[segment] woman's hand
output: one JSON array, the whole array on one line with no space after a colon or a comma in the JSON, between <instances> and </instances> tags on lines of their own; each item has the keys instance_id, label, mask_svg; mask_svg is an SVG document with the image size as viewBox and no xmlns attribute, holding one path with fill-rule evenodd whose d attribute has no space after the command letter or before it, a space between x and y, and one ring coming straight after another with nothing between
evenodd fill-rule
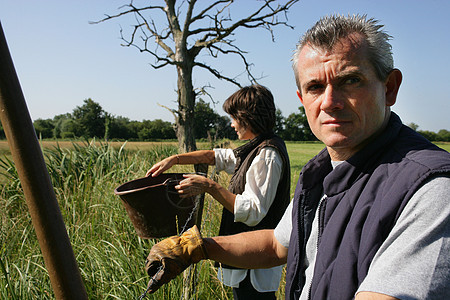
<instances>
[{"instance_id":1,"label":"woman's hand","mask_svg":"<svg viewBox=\"0 0 450 300\"><path fill-rule=\"evenodd\" d=\"M209 179L203 176L194 174L185 174L182 176L186 179L181 180L178 185L174 187L178 192L181 198L189 197L198 195L208 191L211 185Z\"/></svg>"},{"instance_id":2,"label":"woman's hand","mask_svg":"<svg viewBox=\"0 0 450 300\"><path fill-rule=\"evenodd\" d=\"M216 200L224 206L228 210L234 214L234 206L236 195L232 193L222 186L216 182L203 176L194 174L185 174L182 176L186 179L181 180L178 185L174 187L178 192L179 196L182 198L194 196L207 192Z\"/></svg>"},{"instance_id":3,"label":"woman's hand","mask_svg":"<svg viewBox=\"0 0 450 300\"><path fill-rule=\"evenodd\" d=\"M146 176L147 177L151 175L152 177L156 177L157 176L166 170L170 169L172 166L176 164L179 159L175 156L170 156L157 163L154 165L147 171Z\"/></svg>"}]
</instances>

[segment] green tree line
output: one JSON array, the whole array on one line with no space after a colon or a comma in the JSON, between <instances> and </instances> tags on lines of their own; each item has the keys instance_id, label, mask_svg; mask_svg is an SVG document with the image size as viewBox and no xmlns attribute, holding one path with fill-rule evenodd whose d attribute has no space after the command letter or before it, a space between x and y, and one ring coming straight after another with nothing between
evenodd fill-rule
<instances>
[{"instance_id":1,"label":"green tree line","mask_svg":"<svg viewBox=\"0 0 450 300\"><path fill-rule=\"evenodd\" d=\"M153 140L176 139L174 124L160 119L152 120L135 121L121 116L114 116L103 109L100 104L89 98L84 100L82 106L78 106L70 113L57 115L52 119L38 119L33 122L38 137L44 139L85 139L96 138L110 140L151 141ZM238 138L231 125L230 117L219 115L204 99L199 99L195 105L195 123L194 130L196 139L205 139L214 141L226 138L232 140ZM278 108L276 112L276 126L274 131L284 139L292 141L309 141L316 140L309 127L303 107L300 107L298 113L291 113L288 117L284 117Z\"/></svg>"},{"instance_id":2,"label":"green tree line","mask_svg":"<svg viewBox=\"0 0 450 300\"><path fill-rule=\"evenodd\" d=\"M151 141L158 140L177 139L173 123L159 119L137 121L121 116L115 116L105 111L100 104L89 98L84 100L82 105L77 107L70 113L57 115L51 119L37 119L33 123L38 137L44 139L87 139L94 138L110 140ZM231 125L231 119L227 116L221 116L212 108L210 104L199 98L195 105L195 138L213 141L224 139L236 139L237 137ZM286 117L283 116L281 110L277 109L275 133L287 141L313 141L317 140L310 130L303 107L299 107L298 112L292 113ZM450 131L442 129L437 132L418 130L418 124L412 123L407 125L431 141L450 142ZM0 138L4 139L5 135L2 127L0 125Z\"/></svg>"}]
</instances>

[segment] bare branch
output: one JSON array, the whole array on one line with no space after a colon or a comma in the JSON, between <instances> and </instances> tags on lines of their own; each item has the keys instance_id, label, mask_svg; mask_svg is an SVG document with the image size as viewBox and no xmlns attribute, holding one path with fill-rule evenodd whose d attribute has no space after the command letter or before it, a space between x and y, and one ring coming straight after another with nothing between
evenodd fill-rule
<instances>
[{"instance_id":1,"label":"bare branch","mask_svg":"<svg viewBox=\"0 0 450 300\"><path fill-rule=\"evenodd\" d=\"M209 88L214 88L208 82L208 84L203 86L200 88L196 89L195 93L196 97L203 95L207 96L209 99L213 104L214 105L220 102L214 100L212 96L206 89Z\"/></svg>"},{"instance_id":2,"label":"bare branch","mask_svg":"<svg viewBox=\"0 0 450 300\"><path fill-rule=\"evenodd\" d=\"M161 62L162 61L164 63L157 65L151 64L152 68L158 69L165 66L169 64L174 64L174 62L166 57L163 57L157 54L156 51L153 51L148 48L148 43L149 37L147 37L144 33L145 37L146 38L142 38L142 39L144 43L144 47L142 48L138 46L135 42L135 40L136 32L140 29L140 25L136 25L131 35L131 39L130 40L124 39L122 27L120 31L121 39L127 44L122 44L122 46L133 47L137 48L140 52L145 52L150 54L155 57L155 58L157 62Z\"/></svg>"},{"instance_id":3,"label":"bare branch","mask_svg":"<svg viewBox=\"0 0 450 300\"><path fill-rule=\"evenodd\" d=\"M186 40L189 32L189 26L192 19L192 15L196 0L191 0L189 3L188 9L186 14L186 18L183 30L183 40Z\"/></svg>"},{"instance_id":4,"label":"bare branch","mask_svg":"<svg viewBox=\"0 0 450 300\"><path fill-rule=\"evenodd\" d=\"M239 27L253 28L262 27L269 30L271 32L272 40L274 39L273 33L271 27L281 25L291 28L294 28L285 21L279 21L276 16L281 12L285 12L295 3L300 0L291 0L283 5L279 5L274 9L269 5L276 0L266 0L262 6L257 11L242 19L228 26L224 26L224 21L229 21L229 18L219 19L219 13L213 16L209 16L215 23L215 27L202 28L198 28L190 32L190 35L193 35L202 33L206 33L204 37L199 39L195 46L206 47L211 44L213 44L230 35ZM259 14L265 9L269 9L269 12L259 16ZM285 14L285 18L287 19L286 12Z\"/></svg>"},{"instance_id":5,"label":"bare branch","mask_svg":"<svg viewBox=\"0 0 450 300\"><path fill-rule=\"evenodd\" d=\"M203 68L207 70L217 78L221 80L224 80L234 84L238 86L238 87L242 87L236 80L235 78L231 78L224 76L217 70L213 68L208 65L198 62L196 62L195 65L199 67Z\"/></svg>"},{"instance_id":6,"label":"bare branch","mask_svg":"<svg viewBox=\"0 0 450 300\"><path fill-rule=\"evenodd\" d=\"M197 21L205 18L210 16L206 13L209 11L220 4L225 3L229 3L226 5L216 13L216 15L220 14L234 1L226 0L220 0L213 3L209 6L207 7L203 10L197 15L191 18L188 24L188 26L193 23Z\"/></svg>"},{"instance_id":7,"label":"bare branch","mask_svg":"<svg viewBox=\"0 0 450 300\"><path fill-rule=\"evenodd\" d=\"M168 110L173 115L175 119L178 118L179 114L179 111L178 111L174 109L172 109L164 105L157 103L158 105L159 106Z\"/></svg>"},{"instance_id":8,"label":"bare branch","mask_svg":"<svg viewBox=\"0 0 450 300\"><path fill-rule=\"evenodd\" d=\"M106 13L104 18L98 21L89 21L89 24L98 24L112 19L121 17L135 12L135 9L133 5L132 4L133 1L130 1L132 2L128 5L124 5L119 7L119 9L125 8L126 7L130 7L131 9L125 11L114 15L109 15L107 14ZM160 6L149 6L147 7L139 8L140 11L158 9L164 11L164 7Z\"/></svg>"},{"instance_id":9,"label":"bare branch","mask_svg":"<svg viewBox=\"0 0 450 300\"><path fill-rule=\"evenodd\" d=\"M233 0L216 0L193 17L194 7L198 0L183 1L176 10L175 7L176 0L165 0L166 7L156 5L152 5L140 8L135 7L132 1L120 8L127 8L125 11L115 15L109 16L95 23L99 23L131 13L135 15L138 24L134 26L134 29L128 40L125 38L121 29L121 39L126 42L125 46L134 46L142 52L146 52L152 55L159 62L155 65L151 65L155 68L160 68L169 64L174 64L181 65L180 58L176 58L176 50L171 48L164 40L171 38L177 43L177 41L187 46L187 38L197 34L206 33L203 37L197 40L190 49L186 49L190 54L191 57L196 57L202 49L208 49L212 54L210 46L219 43L223 43L235 50L227 51L219 51L223 54L232 53L239 55L245 64L245 68L249 71L249 65L244 59L243 55L241 55L246 53L233 45L233 40L227 40L227 37L233 34L236 29L240 27L252 29L260 27L269 31L274 41L274 35L272 27L279 25L283 25L292 28L287 22L278 20L277 15L281 12L285 12L285 18L287 21L286 11L299 0L289 0L285 4L272 7L276 0L265 0L259 8L248 16L230 25L224 25L232 20L228 14L224 14L225 10L233 3ZM152 17L148 21L142 13L150 10L159 10L164 12L169 23L169 28L165 31L158 31ZM214 26L206 27L201 27L190 31L189 28L193 23L207 17L212 20ZM187 5L187 9L183 31L180 29L178 16L182 5ZM135 44L138 31L141 36L145 47L140 47ZM148 48L150 39L159 46L153 51ZM158 54L158 47L162 48L166 53L165 57ZM251 81L256 80L250 72L249 77ZM242 54L238 54L240 50ZM217 47L216 50L221 49Z\"/></svg>"},{"instance_id":10,"label":"bare branch","mask_svg":"<svg viewBox=\"0 0 450 300\"><path fill-rule=\"evenodd\" d=\"M163 49L167 52L167 56L174 60L175 60L175 55L174 51L163 41L170 35L168 35L164 37L158 34L153 19L151 19L152 27L150 25L142 14L140 10L134 7L133 7L135 11L136 15L137 15L141 18L145 25L148 31L152 34L151 37L155 38L156 43Z\"/></svg>"},{"instance_id":11,"label":"bare branch","mask_svg":"<svg viewBox=\"0 0 450 300\"><path fill-rule=\"evenodd\" d=\"M259 78L255 78L252 73L251 70L251 66L252 68L253 64L248 62L245 56L246 52L238 48L237 46L230 44L229 46L233 47L235 49L226 50L213 45L210 48L215 50L225 55L229 54L233 54L238 55L241 59L245 67L245 69L249 79L252 83L256 83Z\"/></svg>"},{"instance_id":12,"label":"bare branch","mask_svg":"<svg viewBox=\"0 0 450 300\"><path fill-rule=\"evenodd\" d=\"M175 53L164 41L169 38L171 34L170 31L160 33L159 34L153 19L147 20L143 15L142 11L153 10L160 10L166 13L166 8L162 6L149 6L141 8L134 7L133 0L130 4L122 6L118 9L124 8L128 8L124 11L115 15L106 15L106 17L96 22L89 22L92 24L96 24L126 15L133 14L135 17L138 24L134 26L132 33L130 35L130 39L126 39L123 34L123 28L120 29L121 39L126 43L121 45L129 47L134 46L141 52L147 52L156 58L157 62L163 61L163 63L159 65L152 65L155 69L160 68L168 64L172 64L175 60ZM149 50L148 45L148 41L153 38L156 44L166 52L166 58L159 55L154 51ZM145 46L144 48L140 47L135 44L138 33L142 34L142 40ZM151 34L147 35L146 31L147 31Z\"/></svg>"}]
</instances>

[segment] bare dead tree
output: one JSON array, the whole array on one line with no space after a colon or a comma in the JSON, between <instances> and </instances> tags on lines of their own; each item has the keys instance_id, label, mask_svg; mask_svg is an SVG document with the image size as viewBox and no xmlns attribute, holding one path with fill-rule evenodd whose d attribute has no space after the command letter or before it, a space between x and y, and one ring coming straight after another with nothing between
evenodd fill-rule
<instances>
[{"instance_id":1,"label":"bare dead tree","mask_svg":"<svg viewBox=\"0 0 450 300\"><path fill-rule=\"evenodd\" d=\"M130 34L126 36L121 29L121 37L124 42L124 46L134 46L141 52L147 53L154 57L155 63L151 64L153 68L158 69L168 66L176 66L177 74L177 109L169 109L175 117L175 128L181 153L196 150L193 119L195 100L198 95L205 92L205 86L194 88L192 77L194 67L203 68L219 79L227 81L240 87L236 77L230 77L222 73L211 65L199 59L199 55L203 49L211 57L216 58L222 55L236 55L242 62L249 80L254 83L259 79L252 74L251 69L252 64L246 58L246 52L237 45L233 37L238 28L245 28L249 29L262 28L268 30L274 41L273 27L280 25L294 28L287 23L287 11L300 0L279 1L275 0L265 0L259 1L258 7L244 17L237 20L233 19L231 13L232 6L238 9L239 4L231 0L224 0L206 1L201 4L206 7L196 8L197 0L185 0L181 1L171 0L151 0L148 6L138 7L132 2L119 8L120 12L114 15L107 15L102 19L94 23L99 23L129 15L133 15L136 22ZM164 22L156 21L158 16L163 16Z\"/></svg>"}]
</instances>

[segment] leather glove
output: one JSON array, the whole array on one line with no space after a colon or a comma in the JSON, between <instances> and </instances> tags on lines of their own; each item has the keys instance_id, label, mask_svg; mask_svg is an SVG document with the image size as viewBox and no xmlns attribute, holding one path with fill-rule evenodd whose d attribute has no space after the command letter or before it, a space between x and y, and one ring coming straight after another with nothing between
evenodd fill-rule
<instances>
[{"instance_id":1,"label":"leather glove","mask_svg":"<svg viewBox=\"0 0 450 300\"><path fill-rule=\"evenodd\" d=\"M147 291L151 293L155 292L159 287L173 279L189 266L202 260L207 258L206 250L200 233L196 225L195 225L180 236L173 236L163 240L153 246L147 258L145 268L146 271L151 278L148 285Z\"/></svg>"}]
</instances>

